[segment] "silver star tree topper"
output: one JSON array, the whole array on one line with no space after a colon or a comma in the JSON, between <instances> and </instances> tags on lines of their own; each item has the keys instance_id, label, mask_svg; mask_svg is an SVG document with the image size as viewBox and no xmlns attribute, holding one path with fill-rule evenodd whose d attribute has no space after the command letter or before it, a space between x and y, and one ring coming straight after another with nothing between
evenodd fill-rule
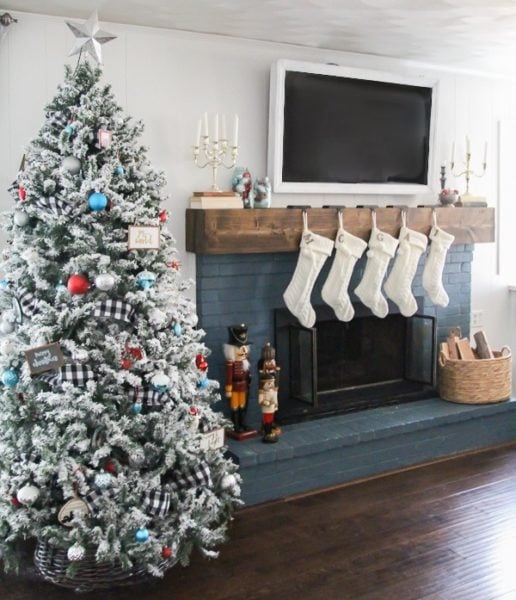
<instances>
[{"instance_id":1,"label":"silver star tree topper","mask_svg":"<svg viewBox=\"0 0 516 600\"><path fill-rule=\"evenodd\" d=\"M67 21L65 22L76 37L74 46L68 56L72 56L86 50L99 65L102 61L102 54L101 45L113 40L116 36L99 28L97 11L94 11L84 23L79 23Z\"/></svg>"}]
</instances>

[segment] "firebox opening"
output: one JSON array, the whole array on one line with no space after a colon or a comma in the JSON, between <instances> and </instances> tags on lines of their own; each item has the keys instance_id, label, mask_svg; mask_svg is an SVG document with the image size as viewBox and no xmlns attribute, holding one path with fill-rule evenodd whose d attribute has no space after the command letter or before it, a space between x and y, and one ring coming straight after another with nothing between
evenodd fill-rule
<instances>
[{"instance_id":1,"label":"firebox opening","mask_svg":"<svg viewBox=\"0 0 516 600\"><path fill-rule=\"evenodd\" d=\"M336 320L332 312L327 306L316 307L317 321L312 329L301 327L288 311L276 310L276 343L281 364L285 365L281 380L279 417L284 423L332 414L355 411L429 397L434 394L435 334L435 318L422 315L406 318L393 310L385 319L379 319L359 308L353 320L346 323Z\"/></svg>"}]
</instances>

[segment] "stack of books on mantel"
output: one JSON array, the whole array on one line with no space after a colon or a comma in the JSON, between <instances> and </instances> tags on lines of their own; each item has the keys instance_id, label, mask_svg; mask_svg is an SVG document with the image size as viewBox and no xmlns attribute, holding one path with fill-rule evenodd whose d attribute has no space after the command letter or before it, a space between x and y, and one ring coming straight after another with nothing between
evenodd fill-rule
<instances>
[{"instance_id":1,"label":"stack of books on mantel","mask_svg":"<svg viewBox=\"0 0 516 600\"><path fill-rule=\"evenodd\" d=\"M211 191L205 192L194 192L190 200L190 209L236 209L243 208L243 202L239 194L231 191L223 191L219 192Z\"/></svg>"}]
</instances>

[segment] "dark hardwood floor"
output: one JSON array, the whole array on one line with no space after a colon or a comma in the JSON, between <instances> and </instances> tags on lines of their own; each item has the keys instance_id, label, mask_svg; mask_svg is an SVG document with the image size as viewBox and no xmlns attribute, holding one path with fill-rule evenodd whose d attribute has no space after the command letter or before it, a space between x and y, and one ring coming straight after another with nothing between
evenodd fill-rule
<instances>
[{"instance_id":1,"label":"dark hardwood floor","mask_svg":"<svg viewBox=\"0 0 516 600\"><path fill-rule=\"evenodd\" d=\"M242 510L237 515L231 530L231 540L222 548L219 560L208 561L196 556L189 568L175 568L161 581L145 586L79 595L38 581L30 568L19 577L0 575L0 599L5 600L62 600L77 597L84 600L165 600L248 600L266 598L294 599L381 600L516 600L516 445L476 453L291 500Z\"/></svg>"}]
</instances>

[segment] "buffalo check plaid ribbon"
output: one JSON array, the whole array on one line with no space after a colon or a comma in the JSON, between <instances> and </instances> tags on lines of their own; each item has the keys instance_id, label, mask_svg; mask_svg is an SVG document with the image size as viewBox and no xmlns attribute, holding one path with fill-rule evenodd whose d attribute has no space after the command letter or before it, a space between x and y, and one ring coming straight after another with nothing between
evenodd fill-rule
<instances>
[{"instance_id":1,"label":"buffalo check plaid ribbon","mask_svg":"<svg viewBox=\"0 0 516 600\"><path fill-rule=\"evenodd\" d=\"M63 382L68 382L78 386L83 386L90 380L94 380L94 372L87 366L79 364L68 364L61 367L58 371L46 372L38 375L38 379L47 383L50 385L57 385Z\"/></svg>"},{"instance_id":2,"label":"buffalo check plaid ribbon","mask_svg":"<svg viewBox=\"0 0 516 600\"><path fill-rule=\"evenodd\" d=\"M88 492L84 498L84 500L87 504L91 512L94 513L101 507L99 505L103 499L113 499L117 495L117 491L113 488L109 488L104 490L97 489L93 489Z\"/></svg>"},{"instance_id":3,"label":"buffalo check plaid ribbon","mask_svg":"<svg viewBox=\"0 0 516 600\"><path fill-rule=\"evenodd\" d=\"M156 488L145 492L142 501L142 507L144 511L155 516L164 517L168 512L170 508L170 503L171 497L170 492L165 491L160 488Z\"/></svg>"},{"instance_id":4,"label":"buffalo check plaid ribbon","mask_svg":"<svg viewBox=\"0 0 516 600\"><path fill-rule=\"evenodd\" d=\"M170 482L171 489L175 491L179 491L190 488L205 486L210 487L212 483L209 467L205 462L194 467L181 471L183 472L174 473Z\"/></svg>"},{"instance_id":5,"label":"buffalo check plaid ribbon","mask_svg":"<svg viewBox=\"0 0 516 600\"><path fill-rule=\"evenodd\" d=\"M30 291L23 287L22 286L19 290L17 298L23 315L29 318L40 312L38 305L38 301Z\"/></svg>"},{"instance_id":6,"label":"buffalo check plaid ribbon","mask_svg":"<svg viewBox=\"0 0 516 600\"><path fill-rule=\"evenodd\" d=\"M166 402L170 400L170 396L166 393L160 393L150 388L134 388L130 393L130 398L132 402L142 404L149 408L161 408Z\"/></svg>"},{"instance_id":7,"label":"buffalo check plaid ribbon","mask_svg":"<svg viewBox=\"0 0 516 600\"><path fill-rule=\"evenodd\" d=\"M42 197L36 200L35 200L34 204L44 211L48 212L57 216L66 216L70 215L72 211L72 207L68 204L54 197Z\"/></svg>"},{"instance_id":8,"label":"buffalo check plaid ribbon","mask_svg":"<svg viewBox=\"0 0 516 600\"><path fill-rule=\"evenodd\" d=\"M111 318L117 320L122 320L127 322L131 322L134 314L134 309L131 304L120 300L112 299L97 302L92 316L102 318Z\"/></svg>"}]
</instances>

